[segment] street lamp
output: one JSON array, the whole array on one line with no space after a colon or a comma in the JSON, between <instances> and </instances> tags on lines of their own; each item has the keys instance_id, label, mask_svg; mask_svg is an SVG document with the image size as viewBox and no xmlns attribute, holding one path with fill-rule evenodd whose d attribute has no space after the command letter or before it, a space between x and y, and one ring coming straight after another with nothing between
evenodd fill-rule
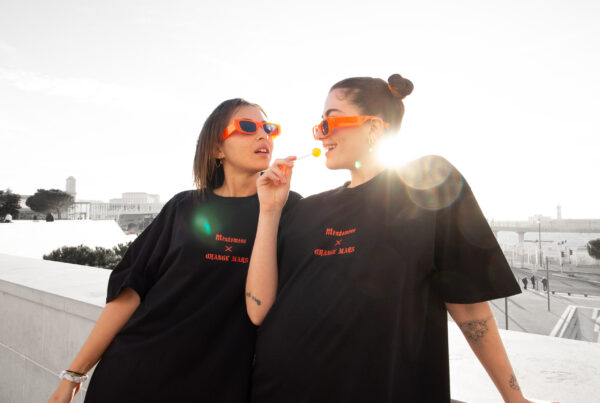
<instances>
[{"instance_id":1,"label":"street lamp","mask_svg":"<svg viewBox=\"0 0 600 403\"><path fill-rule=\"evenodd\" d=\"M539 252L539 263L540 267L543 267L542 259L542 255L541 236L541 218L539 218L537 219L538 227L538 234Z\"/></svg>"}]
</instances>

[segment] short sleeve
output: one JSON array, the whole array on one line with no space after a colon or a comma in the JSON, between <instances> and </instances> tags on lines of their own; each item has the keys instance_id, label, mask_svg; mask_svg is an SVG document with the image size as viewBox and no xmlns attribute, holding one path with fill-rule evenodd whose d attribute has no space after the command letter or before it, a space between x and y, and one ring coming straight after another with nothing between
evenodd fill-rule
<instances>
[{"instance_id":1,"label":"short sleeve","mask_svg":"<svg viewBox=\"0 0 600 403\"><path fill-rule=\"evenodd\" d=\"M106 302L113 301L126 286L134 289L143 300L148 291L158 280L158 270L163 259L169 249L172 229L174 222L176 206L183 193L179 193L165 204L158 215L146 229L135 239L126 252L123 258L112 271L108 284Z\"/></svg>"},{"instance_id":2,"label":"short sleeve","mask_svg":"<svg viewBox=\"0 0 600 403\"><path fill-rule=\"evenodd\" d=\"M444 302L468 304L506 297L520 293L520 288L501 249L468 184L464 178L455 168L445 161L450 167L447 179L437 188L437 199L440 205L436 213L434 258L436 271L434 276L437 288Z\"/></svg>"},{"instance_id":3,"label":"short sleeve","mask_svg":"<svg viewBox=\"0 0 600 403\"><path fill-rule=\"evenodd\" d=\"M298 193L293 191L289 191L288 199L283 209L279 225L277 238L278 240L277 252L278 266L279 267L283 244L282 240L283 236L284 229L289 218L296 205L303 197Z\"/></svg>"},{"instance_id":4,"label":"short sleeve","mask_svg":"<svg viewBox=\"0 0 600 403\"><path fill-rule=\"evenodd\" d=\"M290 190L286 204L284 206L282 213L282 219L294 208L297 202L303 198L299 193Z\"/></svg>"}]
</instances>

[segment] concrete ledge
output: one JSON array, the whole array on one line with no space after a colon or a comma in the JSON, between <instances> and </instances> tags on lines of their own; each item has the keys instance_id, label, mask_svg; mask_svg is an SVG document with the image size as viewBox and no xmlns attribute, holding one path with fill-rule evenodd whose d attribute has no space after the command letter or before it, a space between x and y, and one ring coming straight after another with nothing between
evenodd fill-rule
<instances>
[{"instance_id":1,"label":"concrete ledge","mask_svg":"<svg viewBox=\"0 0 600 403\"><path fill-rule=\"evenodd\" d=\"M578 326L576 313L577 307L573 305L569 305L565 310L561 316L561 317L551 332L549 336L563 338L576 339Z\"/></svg>"},{"instance_id":2,"label":"concrete ledge","mask_svg":"<svg viewBox=\"0 0 600 403\"><path fill-rule=\"evenodd\" d=\"M600 391L600 344L504 330L499 331L521 388L528 398L566 403L597 403ZM494 385L481 365L477 360L455 323L449 323L449 339L452 398L471 403L499 403L503 402Z\"/></svg>"},{"instance_id":3,"label":"concrete ledge","mask_svg":"<svg viewBox=\"0 0 600 403\"><path fill-rule=\"evenodd\" d=\"M104 305L106 286L110 272L107 270L0 254L0 352L0 403L34 403L45 402L58 384L57 374L70 363L90 332ZM600 344L501 330L501 335L522 389L529 398L578 403L597 402L600 394ZM452 398L462 402L477 403L503 402L500 396L455 324L449 323L450 368ZM75 402L83 402L85 390L76 397Z\"/></svg>"},{"instance_id":4,"label":"concrete ledge","mask_svg":"<svg viewBox=\"0 0 600 403\"><path fill-rule=\"evenodd\" d=\"M0 254L0 316L2 323L0 334L0 402L6 403L19 402L45 402L59 383L57 374L68 366L92 329L104 305L106 284L111 271L82 266ZM86 389L76 397L76 402L82 402Z\"/></svg>"}]
</instances>

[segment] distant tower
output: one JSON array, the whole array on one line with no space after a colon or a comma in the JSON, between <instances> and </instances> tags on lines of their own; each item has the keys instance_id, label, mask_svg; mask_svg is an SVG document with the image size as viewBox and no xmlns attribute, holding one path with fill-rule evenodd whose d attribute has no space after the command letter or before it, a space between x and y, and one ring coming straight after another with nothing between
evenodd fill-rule
<instances>
[{"instance_id":1,"label":"distant tower","mask_svg":"<svg viewBox=\"0 0 600 403\"><path fill-rule=\"evenodd\" d=\"M76 179L73 177L71 176L66 179L66 193L67 193L73 196L74 200L76 197Z\"/></svg>"},{"instance_id":2,"label":"distant tower","mask_svg":"<svg viewBox=\"0 0 600 403\"><path fill-rule=\"evenodd\" d=\"M559 204L557 207L557 220L562 220L562 214L561 207Z\"/></svg>"}]
</instances>

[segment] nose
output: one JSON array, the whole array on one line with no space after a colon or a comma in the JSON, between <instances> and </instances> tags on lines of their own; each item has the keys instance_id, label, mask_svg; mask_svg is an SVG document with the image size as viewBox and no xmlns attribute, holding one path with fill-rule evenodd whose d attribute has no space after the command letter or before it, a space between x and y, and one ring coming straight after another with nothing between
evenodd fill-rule
<instances>
[{"instance_id":1,"label":"nose","mask_svg":"<svg viewBox=\"0 0 600 403\"><path fill-rule=\"evenodd\" d=\"M268 136L267 134L262 127L257 128L256 139L258 141L266 139Z\"/></svg>"}]
</instances>

